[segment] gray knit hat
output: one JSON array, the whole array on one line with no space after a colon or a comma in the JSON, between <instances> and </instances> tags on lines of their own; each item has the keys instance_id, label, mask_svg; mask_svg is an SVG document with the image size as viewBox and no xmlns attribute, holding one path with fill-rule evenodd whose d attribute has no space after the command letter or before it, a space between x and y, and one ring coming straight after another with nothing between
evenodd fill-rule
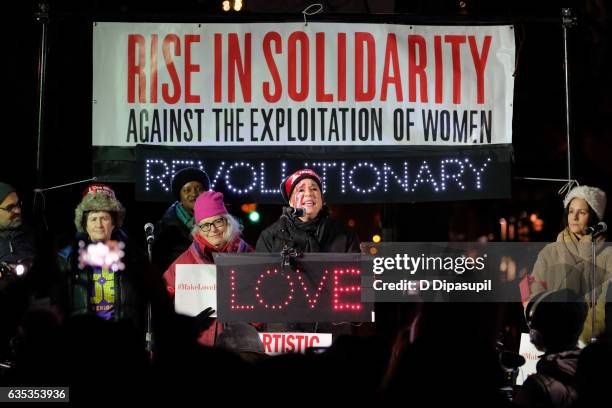
<instances>
[{"instance_id":1,"label":"gray knit hat","mask_svg":"<svg viewBox=\"0 0 612 408\"><path fill-rule=\"evenodd\" d=\"M92 184L84 192L82 200L76 208L75 211L75 218L74 220L77 231L84 234L86 232L83 227L83 218L86 213L92 211L104 211L112 213L116 213L117 225L114 226L119 229L122 225L125 217L125 209L120 202L116 199L114 191L109 186L102 184Z\"/></svg>"},{"instance_id":2,"label":"gray knit hat","mask_svg":"<svg viewBox=\"0 0 612 408\"><path fill-rule=\"evenodd\" d=\"M573 198L583 198L593 210L598 217L600 221L602 220L605 212L607 201L606 193L598 188L584 185L575 187L567 194L563 203L565 209L567 207Z\"/></svg>"},{"instance_id":3,"label":"gray knit hat","mask_svg":"<svg viewBox=\"0 0 612 408\"><path fill-rule=\"evenodd\" d=\"M15 188L9 184L2 182L0 182L0 203L3 202L6 197L13 192L17 192Z\"/></svg>"}]
</instances>

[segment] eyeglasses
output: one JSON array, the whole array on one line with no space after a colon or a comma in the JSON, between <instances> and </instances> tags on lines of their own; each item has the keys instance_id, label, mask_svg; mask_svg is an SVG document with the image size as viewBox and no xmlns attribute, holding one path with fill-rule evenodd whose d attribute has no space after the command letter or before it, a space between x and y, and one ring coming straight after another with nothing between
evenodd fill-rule
<instances>
[{"instance_id":1,"label":"eyeglasses","mask_svg":"<svg viewBox=\"0 0 612 408\"><path fill-rule=\"evenodd\" d=\"M16 202L18 203L8 205L7 207L0 207L0 210L3 210L10 213L14 212L17 209L21 209L22 207L22 202L20 201Z\"/></svg>"},{"instance_id":2,"label":"eyeglasses","mask_svg":"<svg viewBox=\"0 0 612 408\"><path fill-rule=\"evenodd\" d=\"M211 230L211 226L213 226L216 228L220 228L224 226L226 221L226 219L222 217L221 217L209 223L198 224L198 227L204 232L208 232Z\"/></svg>"}]
</instances>

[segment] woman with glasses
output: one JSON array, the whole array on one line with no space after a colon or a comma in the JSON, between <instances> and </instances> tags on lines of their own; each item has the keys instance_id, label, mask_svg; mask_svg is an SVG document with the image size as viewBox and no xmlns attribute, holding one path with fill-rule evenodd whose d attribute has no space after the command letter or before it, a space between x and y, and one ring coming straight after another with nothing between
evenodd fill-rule
<instances>
[{"instance_id":1,"label":"woman with glasses","mask_svg":"<svg viewBox=\"0 0 612 408\"><path fill-rule=\"evenodd\" d=\"M163 275L170 295L174 296L175 289L176 265L181 264L214 264L213 253L218 252L230 253L235 252L252 252L252 247L240 238L240 225L236 219L229 214L223 202L223 193L208 191L198 196L195 202L194 209L195 222L192 232L193 242L186 251L181 254L170 266ZM202 322L199 340L200 344L211 346L215 344L215 338L222 330L221 325L214 322L209 328L205 323L211 311L205 311L198 316Z\"/></svg>"}]
</instances>

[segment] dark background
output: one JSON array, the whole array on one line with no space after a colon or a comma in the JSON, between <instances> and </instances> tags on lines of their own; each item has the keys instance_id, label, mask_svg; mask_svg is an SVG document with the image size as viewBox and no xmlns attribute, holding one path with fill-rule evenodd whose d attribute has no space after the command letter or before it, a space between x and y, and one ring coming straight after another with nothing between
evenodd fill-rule
<instances>
[{"instance_id":1,"label":"dark background","mask_svg":"<svg viewBox=\"0 0 612 408\"><path fill-rule=\"evenodd\" d=\"M384 239L403 241L463 241L486 237L490 240L500 240L499 222L502 217L515 224L518 231L513 240L554 241L561 225L561 197L557 192L564 183L522 180L516 177L567 178L564 101L563 50L560 7L573 7L579 23L569 34L572 115L572 153L573 175L581 184L596 185L609 192L612 169L610 165L610 131L612 78L610 40L610 7L603 0L561 1L463 1L432 0L411 1L373 0L368 1L322 1L326 13L313 18L353 22L412 21L423 24L488 21L516 25L517 66L515 76L513 140L514 153L512 199L424 203L378 204L330 206L336 217L354 226L363 241L370 241L373 234L382 234ZM27 220L47 229L59 247L74 234L73 215L85 185L50 191L45 194L44 219L32 215L33 190L92 177L91 118L91 23L96 20L139 21L240 21L260 18L266 21L302 21L302 11L310 1L245 0L246 12L223 14L219 0L159 1L80 1L49 1L50 12L45 102L43 111L42 172L36 173L38 47L41 28L34 15L38 2L14 2L3 6L2 43L4 72L2 87L3 92L0 179L16 185L24 200ZM134 184L119 183L112 186L127 209L126 228L136 241L141 235L143 223L160 219L167 204L137 202L134 198ZM277 220L281 207L274 205L260 205L261 222L251 224L240 209L241 203L230 203L229 210L244 219L246 240L254 245L262 228ZM376 13L397 13L401 16L382 16Z\"/></svg>"}]
</instances>

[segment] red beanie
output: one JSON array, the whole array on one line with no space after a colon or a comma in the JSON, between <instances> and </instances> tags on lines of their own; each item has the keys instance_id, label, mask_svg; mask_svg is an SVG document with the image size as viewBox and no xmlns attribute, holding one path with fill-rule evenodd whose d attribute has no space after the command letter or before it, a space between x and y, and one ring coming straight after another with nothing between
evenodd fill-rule
<instances>
[{"instance_id":1,"label":"red beanie","mask_svg":"<svg viewBox=\"0 0 612 408\"><path fill-rule=\"evenodd\" d=\"M302 169L295 172L286 179L281 185L281 193L284 199L288 202L295 187L302 179L309 178L315 181L318 185L322 194L322 185L320 177L317 173L310 169Z\"/></svg>"}]
</instances>

